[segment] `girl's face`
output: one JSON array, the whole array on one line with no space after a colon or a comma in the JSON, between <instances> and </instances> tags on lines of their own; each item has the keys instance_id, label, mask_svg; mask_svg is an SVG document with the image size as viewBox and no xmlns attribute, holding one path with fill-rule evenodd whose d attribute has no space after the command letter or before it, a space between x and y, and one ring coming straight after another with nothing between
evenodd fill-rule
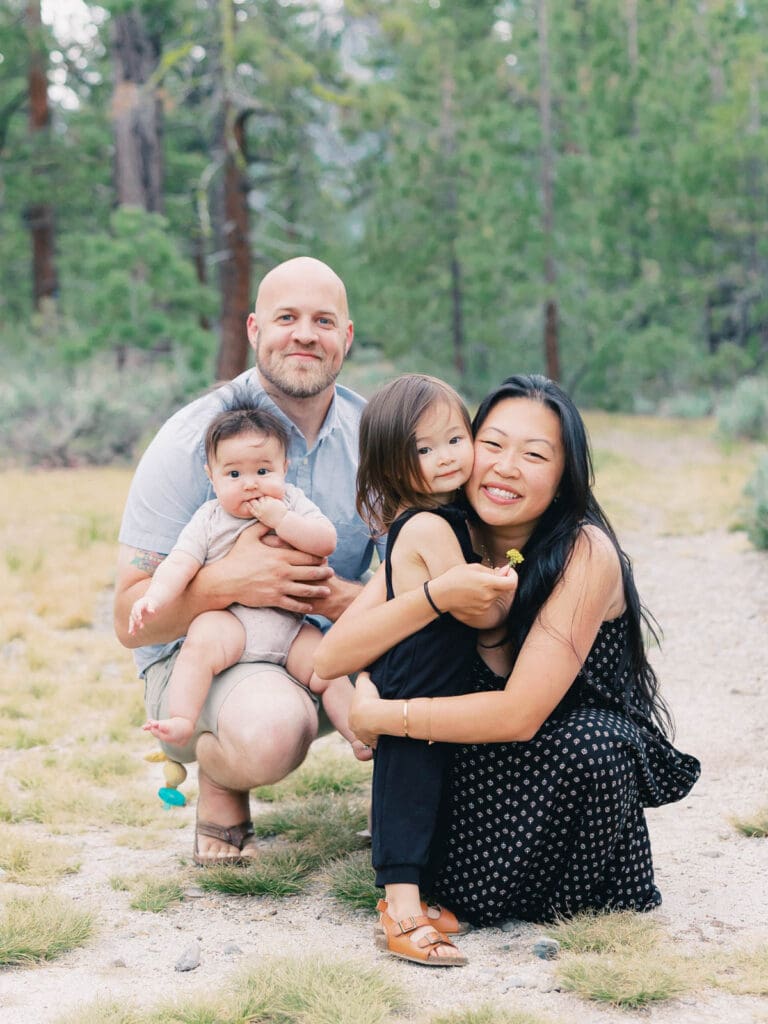
<instances>
[{"instance_id":1,"label":"girl's face","mask_svg":"<svg viewBox=\"0 0 768 1024\"><path fill-rule=\"evenodd\" d=\"M468 499L482 521L489 526L508 530L519 548L527 541L541 516L556 496L564 470L564 455L560 422L556 413L540 402L526 398L503 399L493 407L476 434L474 446L474 468L465 490Z\"/></svg>"},{"instance_id":2,"label":"girl's face","mask_svg":"<svg viewBox=\"0 0 768 1024\"><path fill-rule=\"evenodd\" d=\"M469 478L473 462L473 448L471 434L461 410L448 402L434 402L422 415L417 424L415 438L419 466L422 478L418 487L434 497L448 501L453 495Z\"/></svg>"}]
</instances>

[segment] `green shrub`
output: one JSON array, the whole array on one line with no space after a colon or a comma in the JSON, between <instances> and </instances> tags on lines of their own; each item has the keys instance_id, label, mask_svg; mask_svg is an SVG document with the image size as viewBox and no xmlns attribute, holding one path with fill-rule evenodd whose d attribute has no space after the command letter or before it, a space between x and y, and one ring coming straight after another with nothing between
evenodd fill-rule
<instances>
[{"instance_id":1,"label":"green shrub","mask_svg":"<svg viewBox=\"0 0 768 1024\"><path fill-rule=\"evenodd\" d=\"M768 437L768 379L757 377L749 377L740 381L733 390L722 400L717 409L717 432L726 440L745 439L760 440Z\"/></svg>"},{"instance_id":2,"label":"green shrub","mask_svg":"<svg viewBox=\"0 0 768 1024\"><path fill-rule=\"evenodd\" d=\"M745 492L748 502L744 518L744 524L749 538L756 548L763 550L768 550L768 454L764 454L761 459L754 474L748 483Z\"/></svg>"},{"instance_id":3,"label":"green shrub","mask_svg":"<svg viewBox=\"0 0 768 1024\"><path fill-rule=\"evenodd\" d=\"M710 394L702 392L680 392L664 400L660 405L659 410L662 415L687 419L703 418L710 415L713 410L713 400Z\"/></svg>"},{"instance_id":4,"label":"green shrub","mask_svg":"<svg viewBox=\"0 0 768 1024\"><path fill-rule=\"evenodd\" d=\"M45 359L38 348L39 340L33 338L22 356L11 355L0 338L0 451L20 465L53 467L108 464L114 460L133 460L143 440L147 440L168 415L188 398L188 382L174 371L155 366L146 366L117 370L113 358L100 356L81 366L72 367L55 358Z\"/></svg>"}]
</instances>

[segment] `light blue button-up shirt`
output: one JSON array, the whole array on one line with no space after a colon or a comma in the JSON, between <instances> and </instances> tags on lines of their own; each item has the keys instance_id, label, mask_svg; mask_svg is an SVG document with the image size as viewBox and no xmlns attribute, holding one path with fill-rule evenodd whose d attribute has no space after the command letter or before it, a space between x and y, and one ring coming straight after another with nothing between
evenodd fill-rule
<instances>
[{"instance_id":1,"label":"light blue button-up shirt","mask_svg":"<svg viewBox=\"0 0 768 1024\"><path fill-rule=\"evenodd\" d=\"M195 400L169 418L153 439L140 461L131 484L118 540L131 547L168 554L180 533L200 505L216 496L205 472L204 438L209 424L231 398L233 388L268 409L284 423L289 432L287 481L298 486L336 526L338 547L328 561L338 576L358 581L370 567L374 546L369 530L355 510L355 483L358 461L359 422L365 399L337 384L332 402L313 448L308 449L304 436L265 393L255 369L250 369L232 382ZM171 644L147 646L134 651L140 673L172 651L180 641ZM376 542L383 559L384 542Z\"/></svg>"}]
</instances>

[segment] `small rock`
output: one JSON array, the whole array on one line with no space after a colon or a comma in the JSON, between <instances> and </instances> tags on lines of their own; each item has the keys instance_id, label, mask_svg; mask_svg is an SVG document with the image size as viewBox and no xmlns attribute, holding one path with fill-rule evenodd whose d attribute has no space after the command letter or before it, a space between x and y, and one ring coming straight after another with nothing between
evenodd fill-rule
<instances>
[{"instance_id":1,"label":"small rock","mask_svg":"<svg viewBox=\"0 0 768 1024\"><path fill-rule=\"evenodd\" d=\"M127 968L127 963L123 958L119 957L112 961L112 966L116 968Z\"/></svg>"},{"instance_id":2,"label":"small rock","mask_svg":"<svg viewBox=\"0 0 768 1024\"><path fill-rule=\"evenodd\" d=\"M510 976L503 984L501 991L505 993L511 989L527 987L527 982L522 978L518 976Z\"/></svg>"},{"instance_id":3,"label":"small rock","mask_svg":"<svg viewBox=\"0 0 768 1024\"><path fill-rule=\"evenodd\" d=\"M541 938L534 943L532 948L534 955L542 959L549 960L557 958L560 950L560 945L558 941L550 938Z\"/></svg>"},{"instance_id":4,"label":"small rock","mask_svg":"<svg viewBox=\"0 0 768 1024\"><path fill-rule=\"evenodd\" d=\"M509 933L518 933L520 929L520 922L514 919L510 919L501 923L498 927L499 927L501 931Z\"/></svg>"},{"instance_id":5,"label":"small rock","mask_svg":"<svg viewBox=\"0 0 768 1024\"><path fill-rule=\"evenodd\" d=\"M487 968L479 970L476 976L478 981L485 982L491 982L497 980L498 976L496 971Z\"/></svg>"},{"instance_id":6,"label":"small rock","mask_svg":"<svg viewBox=\"0 0 768 1024\"><path fill-rule=\"evenodd\" d=\"M204 890L198 886L188 886L184 891L184 897L188 899L196 899L205 896Z\"/></svg>"},{"instance_id":7,"label":"small rock","mask_svg":"<svg viewBox=\"0 0 768 1024\"><path fill-rule=\"evenodd\" d=\"M223 952L228 955L235 955L242 954L242 949L238 946L236 942L230 941L225 944L223 948Z\"/></svg>"},{"instance_id":8,"label":"small rock","mask_svg":"<svg viewBox=\"0 0 768 1024\"><path fill-rule=\"evenodd\" d=\"M195 941L189 945L175 965L176 972L186 972L194 970L200 965L200 947L199 943Z\"/></svg>"}]
</instances>

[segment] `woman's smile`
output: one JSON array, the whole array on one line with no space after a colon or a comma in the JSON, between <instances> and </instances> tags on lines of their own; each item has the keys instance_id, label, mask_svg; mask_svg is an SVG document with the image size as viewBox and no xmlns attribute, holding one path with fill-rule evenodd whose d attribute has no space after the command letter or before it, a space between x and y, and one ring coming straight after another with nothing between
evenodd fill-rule
<instances>
[{"instance_id":1,"label":"woman's smile","mask_svg":"<svg viewBox=\"0 0 768 1024\"><path fill-rule=\"evenodd\" d=\"M492 500L503 502L513 502L521 499L522 495L513 490L494 485L485 484L481 486L482 491Z\"/></svg>"}]
</instances>

